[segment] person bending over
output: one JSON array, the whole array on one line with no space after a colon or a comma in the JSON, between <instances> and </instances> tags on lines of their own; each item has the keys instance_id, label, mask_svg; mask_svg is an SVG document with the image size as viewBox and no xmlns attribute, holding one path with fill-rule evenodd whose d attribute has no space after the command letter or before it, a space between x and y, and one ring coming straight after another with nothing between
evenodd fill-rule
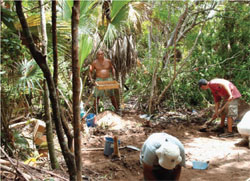
<instances>
[{"instance_id":1,"label":"person bending over","mask_svg":"<svg viewBox=\"0 0 250 181\"><path fill-rule=\"evenodd\" d=\"M200 79L198 83L200 88L204 90L210 89L213 95L215 104L215 111L213 117L213 118L217 118L219 116L221 117L221 121L220 125L216 130L224 133L225 119L227 116L228 132L229 134L233 134L232 133L233 118L236 118L238 115L238 101L241 96L240 92L238 90L234 84L227 80L223 79L215 78L208 82L208 81L204 79ZM229 102L225 108L222 112L221 115L218 115L219 108L221 107L221 108L225 105L228 100ZM220 107L220 105L221 101L222 103Z\"/></svg>"},{"instance_id":2,"label":"person bending over","mask_svg":"<svg viewBox=\"0 0 250 181\"><path fill-rule=\"evenodd\" d=\"M179 180L182 166L185 166L185 153L183 144L175 137L170 135L166 133L155 133L150 135L144 143L141 150L140 157L140 161L143 167L144 180Z\"/></svg>"}]
</instances>

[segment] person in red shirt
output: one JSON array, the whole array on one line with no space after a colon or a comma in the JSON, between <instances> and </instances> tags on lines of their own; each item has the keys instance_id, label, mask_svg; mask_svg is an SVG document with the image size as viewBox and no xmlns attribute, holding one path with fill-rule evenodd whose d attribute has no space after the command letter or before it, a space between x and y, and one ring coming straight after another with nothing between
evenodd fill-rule
<instances>
[{"instance_id":1,"label":"person in red shirt","mask_svg":"<svg viewBox=\"0 0 250 181\"><path fill-rule=\"evenodd\" d=\"M242 96L234 84L227 80L223 79L216 78L208 82L208 81L204 79L200 79L198 83L200 88L204 90L210 89L213 95L215 104L215 111L213 117L213 118L217 118L219 115L218 116L219 108L221 107L222 108L224 104L229 101L228 105L227 105L223 111L222 110L221 116L220 131L224 130L225 123L225 119L227 116L228 132L232 133L233 118L236 118L238 115L238 98ZM220 105L221 101L222 99L223 101L224 102Z\"/></svg>"}]
</instances>

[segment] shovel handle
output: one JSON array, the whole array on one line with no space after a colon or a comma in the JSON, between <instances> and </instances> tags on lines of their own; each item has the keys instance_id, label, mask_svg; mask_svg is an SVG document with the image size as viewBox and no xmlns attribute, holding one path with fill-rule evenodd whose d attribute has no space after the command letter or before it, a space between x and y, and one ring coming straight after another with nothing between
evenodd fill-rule
<instances>
[{"instance_id":1,"label":"shovel handle","mask_svg":"<svg viewBox=\"0 0 250 181\"><path fill-rule=\"evenodd\" d=\"M218 115L222 114L221 113L229 103L231 101L227 101L223 106L218 112ZM212 119L206 122L205 121L205 125L208 125L209 124L217 118L215 117L212 118Z\"/></svg>"},{"instance_id":2,"label":"shovel handle","mask_svg":"<svg viewBox=\"0 0 250 181\"><path fill-rule=\"evenodd\" d=\"M222 114L221 113L229 103L231 101L227 101L223 106L218 112L218 115Z\"/></svg>"}]
</instances>

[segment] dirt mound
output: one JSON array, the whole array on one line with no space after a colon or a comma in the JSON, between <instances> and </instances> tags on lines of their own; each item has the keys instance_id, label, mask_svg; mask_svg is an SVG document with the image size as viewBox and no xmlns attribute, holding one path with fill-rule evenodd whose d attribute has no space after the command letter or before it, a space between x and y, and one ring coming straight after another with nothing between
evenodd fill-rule
<instances>
[{"instance_id":1,"label":"dirt mound","mask_svg":"<svg viewBox=\"0 0 250 181\"><path fill-rule=\"evenodd\" d=\"M235 147L234 144L240 141L240 136L237 136L229 138L218 138L215 133L208 132L206 133L202 133L198 131L198 125L194 123L184 121L173 124L173 120L169 121L167 119L163 122L151 121L155 123L151 125L147 125L145 120L136 115L128 114L121 117L121 124L126 127L121 126L120 130L113 130L107 129L103 131L98 127L99 133L98 135L93 135L89 138L84 138L84 147L87 148L104 148L105 143L104 138L108 135L116 134L121 142L121 147L128 145L132 145L141 148L142 144L150 134L157 132L165 132L177 137L184 144L186 156L187 167L182 169L182 172L180 180L188 181L193 180L214 180L218 181L231 180L245 180L250 178L249 168L250 166L250 149L243 147ZM90 180L107 180L122 181L143 180L143 171L139 161L139 151L136 151L128 149L120 149L121 156L121 160L115 160L104 155L103 149L99 149L101 150L83 151L83 171ZM210 166L205 170L198 170L192 169L192 161L208 161Z\"/></svg>"}]
</instances>

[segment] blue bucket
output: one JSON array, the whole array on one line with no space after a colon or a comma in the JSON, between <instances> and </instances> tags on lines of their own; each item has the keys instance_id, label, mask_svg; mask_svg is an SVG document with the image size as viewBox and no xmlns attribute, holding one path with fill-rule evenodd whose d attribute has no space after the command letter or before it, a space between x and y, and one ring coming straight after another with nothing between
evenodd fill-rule
<instances>
[{"instance_id":1,"label":"blue bucket","mask_svg":"<svg viewBox=\"0 0 250 181\"><path fill-rule=\"evenodd\" d=\"M112 154L114 151L114 141L112 137L106 137L105 140L104 155L108 156ZM118 145L120 145L120 140L118 140Z\"/></svg>"},{"instance_id":2,"label":"blue bucket","mask_svg":"<svg viewBox=\"0 0 250 181\"><path fill-rule=\"evenodd\" d=\"M89 113L86 117L86 123L88 127L95 127L96 126L95 121L95 114L91 113Z\"/></svg>"},{"instance_id":3,"label":"blue bucket","mask_svg":"<svg viewBox=\"0 0 250 181\"><path fill-rule=\"evenodd\" d=\"M193 163L193 169L204 170L208 168L208 163L207 162L197 161L195 161L191 162Z\"/></svg>"}]
</instances>

